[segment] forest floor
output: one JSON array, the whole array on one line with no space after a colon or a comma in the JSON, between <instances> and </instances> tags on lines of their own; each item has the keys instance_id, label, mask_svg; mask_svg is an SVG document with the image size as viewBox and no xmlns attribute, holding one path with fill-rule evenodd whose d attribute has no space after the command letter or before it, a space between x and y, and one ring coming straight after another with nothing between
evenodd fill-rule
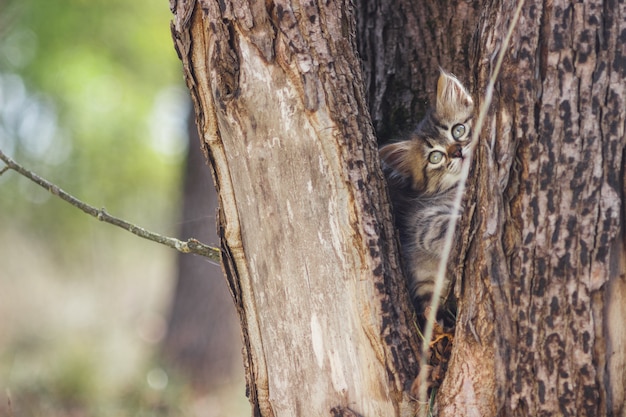
<instances>
[{"instance_id":1,"label":"forest floor","mask_svg":"<svg viewBox=\"0 0 626 417\"><path fill-rule=\"evenodd\" d=\"M159 344L165 334L169 304L173 287L176 255L174 251L94 222L85 235L81 250L64 249L62 239L51 245L49 237L33 236L6 226L0 228L0 417L81 417L152 416L227 417L250 416L250 407L245 396L243 372L211 392L194 392L180 375L173 375L158 359ZM241 372L241 365L233 367Z\"/></svg>"}]
</instances>

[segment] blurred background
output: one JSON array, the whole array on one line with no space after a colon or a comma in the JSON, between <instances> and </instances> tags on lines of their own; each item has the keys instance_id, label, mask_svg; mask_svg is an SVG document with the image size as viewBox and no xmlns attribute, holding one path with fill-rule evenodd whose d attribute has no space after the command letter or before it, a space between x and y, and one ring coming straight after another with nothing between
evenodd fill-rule
<instances>
[{"instance_id":1,"label":"blurred background","mask_svg":"<svg viewBox=\"0 0 626 417\"><path fill-rule=\"evenodd\" d=\"M198 256L182 255L87 216L11 171L0 176L0 416L249 416L250 410L245 393L238 320L219 267ZM215 245L215 194L190 115L191 105L170 36L168 1L143 0L0 0L0 149L24 165L84 201L145 228L180 238L194 237Z\"/></svg>"}]
</instances>

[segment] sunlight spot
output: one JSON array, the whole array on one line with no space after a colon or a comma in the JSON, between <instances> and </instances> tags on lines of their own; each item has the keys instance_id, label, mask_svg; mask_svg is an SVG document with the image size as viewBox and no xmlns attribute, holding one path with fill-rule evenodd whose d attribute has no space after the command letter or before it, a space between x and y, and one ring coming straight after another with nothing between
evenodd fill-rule
<instances>
[{"instance_id":1,"label":"sunlight spot","mask_svg":"<svg viewBox=\"0 0 626 417\"><path fill-rule=\"evenodd\" d=\"M167 373L163 369L159 368L154 368L148 372L147 376L147 380L148 384L152 389L157 390L162 390L166 388L168 384L169 380Z\"/></svg>"},{"instance_id":2,"label":"sunlight spot","mask_svg":"<svg viewBox=\"0 0 626 417\"><path fill-rule=\"evenodd\" d=\"M123 85L117 77L111 74L103 74L90 77L83 87L80 99L87 111L96 117L111 118L112 112L120 112L120 109L123 108L125 101L125 94L123 89Z\"/></svg>"},{"instance_id":3,"label":"sunlight spot","mask_svg":"<svg viewBox=\"0 0 626 417\"><path fill-rule=\"evenodd\" d=\"M177 158L184 154L187 148L187 119L191 104L190 101L188 91L182 87L175 86L171 86L163 89L158 93L154 101L153 108L150 116L148 122L150 134L150 144L153 149L163 155L169 157Z\"/></svg>"},{"instance_id":4,"label":"sunlight spot","mask_svg":"<svg viewBox=\"0 0 626 417\"><path fill-rule=\"evenodd\" d=\"M4 39L0 50L8 62L15 68L23 68L32 61L36 54L38 40L36 35L31 29L21 28L8 34Z\"/></svg>"},{"instance_id":5,"label":"sunlight spot","mask_svg":"<svg viewBox=\"0 0 626 417\"><path fill-rule=\"evenodd\" d=\"M62 164L69 156L72 149L71 142L67 134L59 128L57 111L53 100L42 94L29 92L20 76L13 74L0 74L0 147L10 154L14 153L16 148L23 152L32 159L54 165Z\"/></svg>"},{"instance_id":6,"label":"sunlight spot","mask_svg":"<svg viewBox=\"0 0 626 417\"><path fill-rule=\"evenodd\" d=\"M51 104L44 99L33 95L29 97L23 108L22 116L17 127L17 134L24 149L29 155L35 158L40 159L46 155L50 150L53 144L57 128L57 120L56 113Z\"/></svg>"}]
</instances>

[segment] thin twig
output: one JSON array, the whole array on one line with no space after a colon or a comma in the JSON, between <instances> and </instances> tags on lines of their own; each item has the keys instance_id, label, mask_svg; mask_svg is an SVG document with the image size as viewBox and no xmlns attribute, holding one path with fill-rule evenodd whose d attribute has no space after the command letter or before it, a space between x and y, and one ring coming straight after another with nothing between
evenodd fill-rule
<instances>
[{"instance_id":1,"label":"thin twig","mask_svg":"<svg viewBox=\"0 0 626 417\"><path fill-rule=\"evenodd\" d=\"M425 372L429 347L429 342L432 338L440 298L447 269L447 263L451 250L457 222L457 216L452 216L446 232L443 251L439 266L432 297L431 306L427 319L420 361L420 388L419 397L420 401L425 402L427 397L427 373ZM484 99L481 105L476 125L473 129L472 143L476 146L489 108L493 97L493 91L510 39L519 19L524 1L520 0L498 55L497 61L486 88ZM463 166L462 176L455 196L454 207L459 213L473 155L470 151L468 163Z\"/></svg>"},{"instance_id":2,"label":"thin twig","mask_svg":"<svg viewBox=\"0 0 626 417\"><path fill-rule=\"evenodd\" d=\"M116 226L126 230L138 236L164 245L175 249L183 253L192 253L206 257L215 262L220 262L220 250L216 248L209 246L193 238L184 241L174 238L165 236L152 232L109 214L103 209L98 209L81 201L58 187L29 170L25 168L5 154L0 149L0 159L7 165L0 171L0 175L10 169L29 179L54 195L59 197L67 202L99 220Z\"/></svg>"}]
</instances>

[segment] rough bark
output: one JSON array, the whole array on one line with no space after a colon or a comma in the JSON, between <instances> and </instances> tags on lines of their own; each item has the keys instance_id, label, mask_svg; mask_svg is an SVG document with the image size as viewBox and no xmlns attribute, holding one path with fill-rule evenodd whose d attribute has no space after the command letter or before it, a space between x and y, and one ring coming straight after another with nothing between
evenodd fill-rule
<instances>
[{"instance_id":1,"label":"rough bark","mask_svg":"<svg viewBox=\"0 0 626 417\"><path fill-rule=\"evenodd\" d=\"M361 75L353 40L354 22L350 5L341 3L327 5L253 2L178 1L172 4L176 16L173 33L195 104L198 121L219 192L224 264L242 323L249 394L256 415L268 416L329 415L410 415L412 407L407 391L416 374L416 338L412 331L405 287L400 273L389 210L374 137L363 96Z\"/></svg>"},{"instance_id":2,"label":"rough bark","mask_svg":"<svg viewBox=\"0 0 626 417\"><path fill-rule=\"evenodd\" d=\"M357 0L357 45L363 64L365 83L370 114L380 143L396 138L407 130L412 129L423 117L430 105L430 101L435 95L439 67L456 75L469 86L473 84L469 78L470 56L469 51L476 31L481 2L460 0L442 2L429 0Z\"/></svg>"},{"instance_id":3,"label":"rough bark","mask_svg":"<svg viewBox=\"0 0 626 417\"><path fill-rule=\"evenodd\" d=\"M169 365L187 377L198 392L207 392L220 386L231 382L234 373L242 371L241 366L236 367L240 357L241 343L238 330L238 321L221 268L216 264L202 257L179 253L178 260L176 282L169 317L167 332L162 344L162 351ZM217 193L212 184L210 170L200 149L197 128L193 116L189 119L189 145L186 162L183 192L183 201L180 236L184 239L194 237L213 246L219 246L219 240L215 228L215 215L217 211Z\"/></svg>"},{"instance_id":4,"label":"rough bark","mask_svg":"<svg viewBox=\"0 0 626 417\"><path fill-rule=\"evenodd\" d=\"M496 91L496 101L477 156L462 233L458 271L464 279L457 289L462 300L452 362L437 401L442 415L612 415L623 415L626 342L623 322L625 301L623 220L618 219L623 196L624 102L624 8L615 2L560 3L527 1ZM449 65L473 86L479 104L512 17L516 2L484 3L479 17L476 9L480 3L450 2L400 2L364 1L359 16L359 44L369 88L368 98L373 119L382 140L398 124L396 114L420 117L423 95L428 93L428 73Z\"/></svg>"},{"instance_id":5,"label":"rough bark","mask_svg":"<svg viewBox=\"0 0 626 417\"><path fill-rule=\"evenodd\" d=\"M220 192L225 266L240 314L245 342L251 400L258 415L401 415L408 412L405 390L415 373L415 342L406 326L408 321L389 218L365 104L367 100L377 132L384 141L418 120L433 89L437 64L457 73L470 85L480 106L517 2L380 2L362 0L356 14L365 77L361 80L354 51L352 11L347 4L223 3L177 3L174 33ZM436 402L439 416L625 415L626 364L624 237L624 163L626 10L622 2L525 1L519 25L515 28L475 157L457 257L459 309L452 359Z\"/></svg>"},{"instance_id":6,"label":"rough bark","mask_svg":"<svg viewBox=\"0 0 626 417\"><path fill-rule=\"evenodd\" d=\"M624 4L609 2L525 2L520 21L512 37L487 126L482 135L474 172L476 206L472 220L473 239L466 257L464 279L452 362L438 398L441 416L464 415L541 416L624 416L624 323L625 311L623 263L622 207L626 69L623 40L626 29ZM496 54L507 31L517 2L505 0L483 15L480 25L480 40L476 52L479 93L492 72Z\"/></svg>"}]
</instances>

